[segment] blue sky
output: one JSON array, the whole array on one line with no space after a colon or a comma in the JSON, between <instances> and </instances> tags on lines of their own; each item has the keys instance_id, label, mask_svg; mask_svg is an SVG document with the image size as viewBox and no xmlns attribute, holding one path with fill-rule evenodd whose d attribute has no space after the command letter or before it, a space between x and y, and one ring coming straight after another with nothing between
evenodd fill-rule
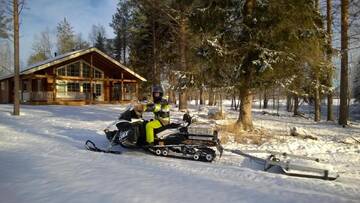
<instances>
[{"instance_id":1,"label":"blue sky","mask_svg":"<svg viewBox=\"0 0 360 203\"><path fill-rule=\"evenodd\" d=\"M20 38L21 48L20 57L23 64L26 64L28 58L32 52L31 48L35 35L40 33L48 28L50 30L53 43L53 52L55 51L56 33L56 26L65 16L72 26L76 34L81 33L84 39L88 40L88 36L91 29L92 25L98 25L99 24L105 26L107 37L113 37L113 31L109 24L112 20L112 16L116 10L117 0L63 0L59 1L47 0L26 0L26 7L21 16Z\"/></svg>"}]
</instances>

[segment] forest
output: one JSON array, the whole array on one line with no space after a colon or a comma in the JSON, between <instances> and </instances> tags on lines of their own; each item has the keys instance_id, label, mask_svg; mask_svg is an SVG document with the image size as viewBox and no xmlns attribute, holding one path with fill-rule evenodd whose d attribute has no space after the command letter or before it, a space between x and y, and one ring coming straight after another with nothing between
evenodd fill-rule
<instances>
[{"instance_id":1,"label":"forest","mask_svg":"<svg viewBox=\"0 0 360 203\"><path fill-rule=\"evenodd\" d=\"M214 202L265 202L269 203L288 202L360 202L360 0L83 0L63 1L41 0L0 0L0 201L8 203L35 202L165 202L209 203Z\"/></svg>"},{"instance_id":2,"label":"forest","mask_svg":"<svg viewBox=\"0 0 360 203\"><path fill-rule=\"evenodd\" d=\"M319 121L322 114L327 113L326 119L330 121L338 120L339 125L347 125L349 117L349 104L360 99L360 77L358 52L359 48L358 39L360 35L359 24L360 2L355 0L201 0L120 0L109 24L113 30L114 38L108 38L103 24L93 24L87 40L83 33L75 33L70 20L65 18L56 25L56 42L51 41L51 34L48 27L34 36L31 56L26 60L28 65L53 57L54 52L60 54L93 46L98 48L149 80L140 87L143 96L147 95L152 84L162 84L166 89L171 102L177 104L180 110L187 110L188 101L195 100L198 104L217 105L222 106L222 101L227 99L232 101L232 107L240 112L237 123L242 129L249 130L253 129L251 111L254 99L259 99L261 108L269 108L268 101L272 100L274 109L278 100L286 100L286 109L296 116L302 116L298 106L305 102L312 105L314 109L314 120ZM13 71L13 64L19 63L14 56L16 51L12 44L16 37L13 20L16 15L13 8L15 1L1 0L0 31L1 42L0 61L2 75ZM16 3L21 17L21 10L31 6L31 2L21 1ZM339 102L339 113L333 110L334 100ZM321 104L327 105L326 111L321 112Z\"/></svg>"}]
</instances>

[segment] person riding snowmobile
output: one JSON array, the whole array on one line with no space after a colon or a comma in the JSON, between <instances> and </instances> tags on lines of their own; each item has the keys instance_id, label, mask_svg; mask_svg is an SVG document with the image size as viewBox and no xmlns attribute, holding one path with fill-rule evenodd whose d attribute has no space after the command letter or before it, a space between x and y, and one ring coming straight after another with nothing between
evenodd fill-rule
<instances>
[{"instance_id":1,"label":"person riding snowmobile","mask_svg":"<svg viewBox=\"0 0 360 203\"><path fill-rule=\"evenodd\" d=\"M154 120L148 122L145 127L146 129L146 141L149 145L153 145L154 143L154 130L167 125L170 123L170 107L167 100L163 98L164 91L161 85L153 85L152 87L152 91L153 103L146 104L144 107L136 108L141 111L152 112L154 113Z\"/></svg>"}]
</instances>

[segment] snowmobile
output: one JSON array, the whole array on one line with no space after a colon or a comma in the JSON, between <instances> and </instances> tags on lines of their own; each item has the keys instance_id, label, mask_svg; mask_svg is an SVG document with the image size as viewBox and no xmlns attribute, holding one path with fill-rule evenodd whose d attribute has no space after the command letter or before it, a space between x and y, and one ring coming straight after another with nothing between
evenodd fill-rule
<instances>
[{"instance_id":1,"label":"snowmobile","mask_svg":"<svg viewBox=\"0 0 360 203\"><path fill-rule=\"evenodd\" d=\"M142 114L138 112L130 105L124 112L120 114L119 118L108 126L104 131L106 137L110 143L107 149L103 150L96 147L92 141L88 140L85 145L87 149L93 151L111 153L122 153L118 151L112 151L113 146L120 145L125 148L144 149L158 156L168 156L191 159L196 160L210 162L214 160L216 156L216 152L214 148L218 150L221 158L223 150L218 135L217 131L210 129L211 128L200 130L202 129L191 128L192 118L187 112L183 116L183 121L180 123L170 123L170 124L159 128L154 131L155 136L154 145L148 145L146 142L146 137L145 126L148 121L142 118Z\"/></svg>"}]
</instances>

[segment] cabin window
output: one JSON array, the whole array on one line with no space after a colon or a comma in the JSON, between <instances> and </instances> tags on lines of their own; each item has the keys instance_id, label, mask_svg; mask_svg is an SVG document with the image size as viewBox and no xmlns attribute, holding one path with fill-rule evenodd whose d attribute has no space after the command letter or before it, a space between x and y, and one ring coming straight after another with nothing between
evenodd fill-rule
<instances>
[{"instance_id":1,"label":"cabin window","mask_svg":"<svg viewBox=\"0 0 360 203\"><path fill-rule=\"evenodd\" d=\"M67 84L67 91L70 92L80 92L80 87L79 83L75 83L72 82L68 83Z\"/></svg>"},{"instance_id":2,"label":"cabin window","mask_svg":"<svg viewBox=\"0 0 360 203\"><path fill-rule=\"evenodd\" d=\"M62 81L57 81L57 85L56 83L57 87L57 91L59 92L63 92L61 93L66 92L66 88L67 86L66 82Z\"/></svg>"},{"instance_id":3,"label":"cabin window","mask_svg":"<svg viewBox=\"0 0 360 203\"><path fill-rule=\"evenodd\" d=\"M1 82L0 87L1 85L1 90L4 91L5 89L5 82Z\"/></svg>"},{"instance_id":4,"label":"cabin window","mask_svg":"<svg viewBox=\"0 0 360 203\"><path fill-rule=\"evenodd\" d=\"M66 76L66 68L64 67L62 67L57 70L57 74L60 76Z\"/></svg>"},{"instance_id":5,"label":"cabin window","mask_svg":"<svg viewBox=\"0 0 360 203\"><path fill-rule=\"evenodd\" d=\"M98 70L94 69L94 78L102 78L102 72Z\"/></svg>"},{"instance_id":6,"label":"cabin window","mask_svg":"<svg viewBox=\"0 0 360 203\"><path fill-rule=\"evenodd\" d=\"M90 74L90 70L91 70L89 65L85 63L83 63L83 73L82 73L84 78L88 78L91 77Z\"/></svg>"},{"instance_id":7,"label":"cabin window","mask_svg":"<svg viewBox=\"0 0 360 203\"><path fill-rule=\"evenodd\" d=\"M100 84L96 84L95 93L96 96L101 96L102 92L101 94L102 90L102 85Z\"/></svg>"},{"instance_id":8,"label":"cabin window","mask_svg":"<svg viewBox=\"0 0 360 203\"><path fill-rule=\"evenodd\" d=\"M91 87L90 83L83 83L82 87L83 85L83 92L86 93L91 92Z\"/></svg>"},{"instance_id":9,"label":"cabin window","mask_svg":"<svg viewBox=\"0 0 360 203\"><path fill-rule=\"evenodd\" d=\"M76 62L76 63L71 64L67 66L67 76L72 76L79 77L80 75L80 62Z\"/></svg>"}]
</instances>

